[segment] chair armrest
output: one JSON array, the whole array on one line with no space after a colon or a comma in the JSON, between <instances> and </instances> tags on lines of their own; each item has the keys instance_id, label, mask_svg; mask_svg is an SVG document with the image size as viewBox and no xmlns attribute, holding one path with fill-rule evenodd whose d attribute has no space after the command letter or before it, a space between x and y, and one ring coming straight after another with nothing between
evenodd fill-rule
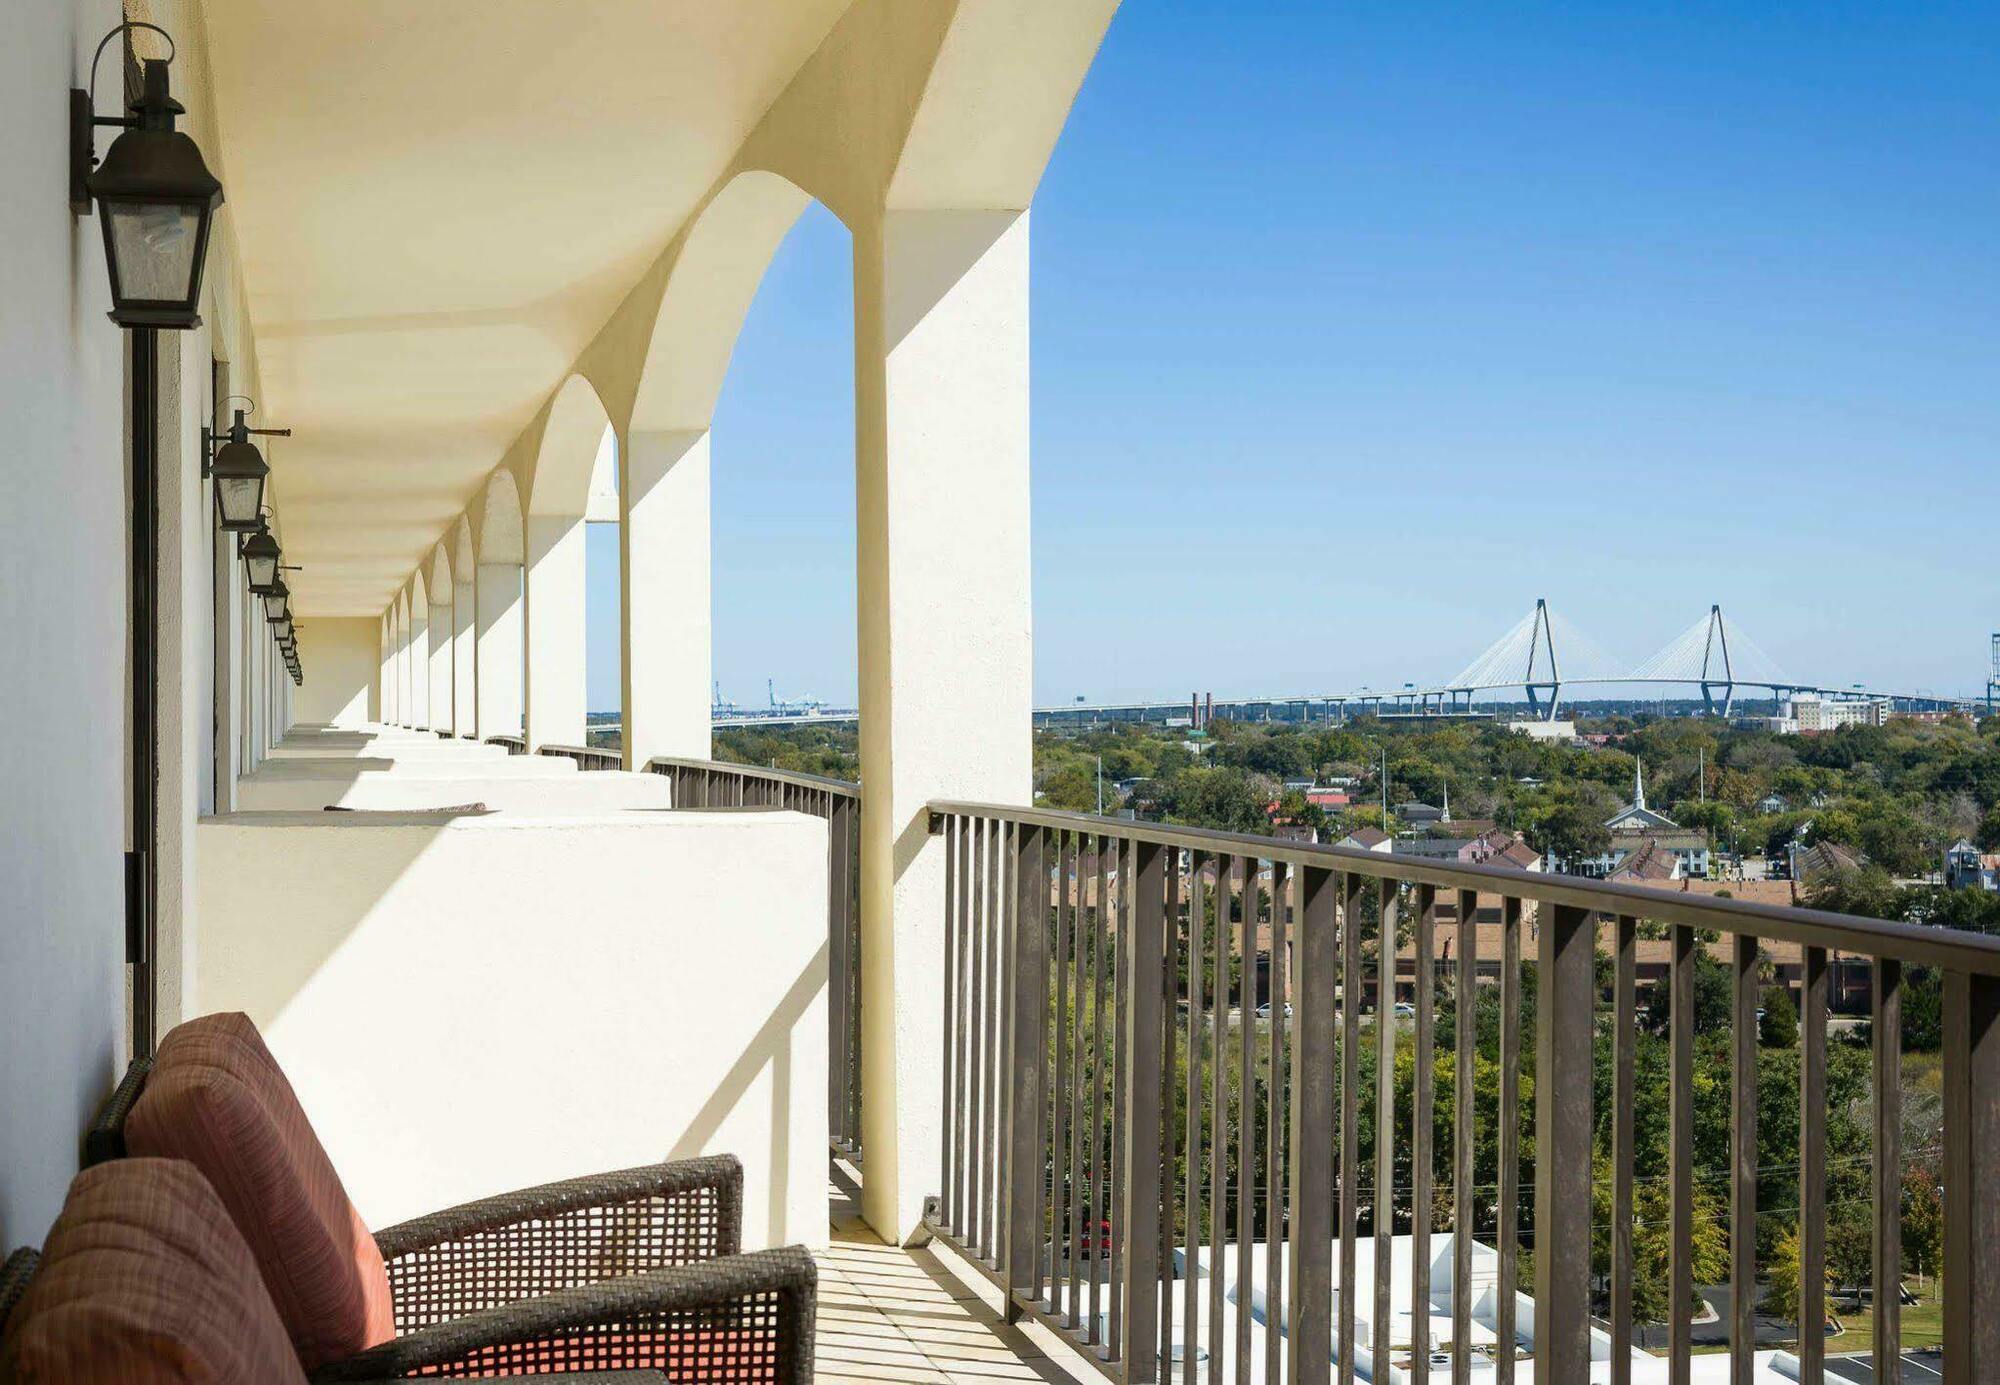
<instances>
[{"instance_id":1,"label":"chair armrest","mask_svg":"<svg viewBox=\"0 0 2000 1385\"><path fill-rule=\"evenodd\" d=\"M88 1168L126 1156L124 1131L125 1123L142 1090L153 1065L152 1057L140 1057L133 1060L121 1080L97 1110L85 1133L81 1167Z\"/></svg>"},{"instance_id":2,"label":"chair armrest","mask_svg":"<svg viewBox=\"0 0 2000 1385\"><path fill-rule=\"evenodd\" d=\"M9 1316L26 1291L28 1285L39 1266L41 1256L39 1250L31 1247L21 1247L12 1252L0 1266L0 1336L4 1336Z\"/></svg>"},{"instance_id":3,"label":"chair armrest","mask_svg":"<svg viewBox=\"0 0 2000 1385\"><path fill-rule=\"evenodd\" d=\"M419 1375L430 1377L505 1377L567 1371L663 1371L668 1379L739 1379L810 1385L817 1269L803 1246L719 1258L601 1282L491 1308L405 1335L314 1372L315 1385Z\"/></svg>"},{"instance_id":4,"label":"chair armrest","mask_svg":"<svg viewBox=\"0 0 2000 1385\"><path fill-rule=\"evenodd\" d=\"M741 1250L742 1168L737 1158L722 1155L645 1166L557 1182L476 1201L408 1221L378 1232L375 1240L387 1267L398 1332L413 1332L481 1310L601 1281L734 1254Z\"/></svg>"},{"instance_id":5,"label":"chair armrest","mask_svg":"<svg viewBox=\"0 0 2000 1385\"><path fill-rule=\"evenodd\" d=\"M627 1370L538 1373L505 1377L511 1385L671 1385L663 1371L655 1369L642 1368ZM384 1377L356 1383L353 1385L395 1385L408 1377Z\"/></svg>"}]
</instances>

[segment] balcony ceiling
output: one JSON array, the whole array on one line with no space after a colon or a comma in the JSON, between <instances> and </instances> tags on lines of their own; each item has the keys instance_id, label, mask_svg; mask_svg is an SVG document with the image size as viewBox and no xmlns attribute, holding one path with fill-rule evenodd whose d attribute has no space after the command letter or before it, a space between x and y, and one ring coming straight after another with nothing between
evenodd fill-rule
<instances>
[{"instance_id":1,"label":"balcony ceiling","mask_svg":"<svg viewBox=\"0 0 2000 1385\"><path fill-rule=\"evenodd\" d=\"M209 0L206 13L228 203L237 230L262 379L259 420L297 430L270 450L288 555L306 566L293 586L301 615L373 615L381 610L731 158L744 138L847 6L847 0L422 0L341 0L334 4Z\"/></svg>"}]
</instances>

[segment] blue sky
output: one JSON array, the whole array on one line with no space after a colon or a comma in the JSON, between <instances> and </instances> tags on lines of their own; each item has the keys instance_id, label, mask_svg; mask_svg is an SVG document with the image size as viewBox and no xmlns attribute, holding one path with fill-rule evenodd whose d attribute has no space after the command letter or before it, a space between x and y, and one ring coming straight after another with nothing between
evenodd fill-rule
<instances>
[{"instance_id":1,"label":"blue sky","mask_svg":"<svg viewBox=\"0 0 2000 1385\"><path fill-rule=\"evenodd\" d=\"M1959 690L1982 682L1987 633L2000 627L2000 78L2000 6L1268 4L1131 0L1114 23L1036 198L1034 230L1034 565L1038 701L1294 691L1449 677L1543 597L1601 646L1636 663L1718 602L1793 678ZM750 313L714 424L715 670L726 696L854 696L850 247L844 227L815 207L787 239ZM615 706L615 560L594 534L592 707Z\"/></svg>"}]
</instances>

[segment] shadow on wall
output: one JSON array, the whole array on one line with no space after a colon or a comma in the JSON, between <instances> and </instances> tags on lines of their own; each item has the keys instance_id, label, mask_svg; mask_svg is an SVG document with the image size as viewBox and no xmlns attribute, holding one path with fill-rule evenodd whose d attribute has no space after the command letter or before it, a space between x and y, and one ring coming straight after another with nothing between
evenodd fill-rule
<instances>
[{"instance_id":1,"label":"shadow on wall","mask_svg":"<svg viewBox=\"0 0 2000 1385\"><path fill-rule=\"evenodd\" d=\"M791 1036L817 1002L823 1001L829 974L829 950L823 945L789 988L707 1100L664 1156L667 1160L691 1157L719 1148L714 1140L725 1118L745 1099L758 1075L767 1068L772 1072L769 1092L773 1171L767 1201L771 1225L781 1225L789 1196L790 1116L793 1088ZM745 1190L747 1199L755 1190Z\"/></svg>"}]
</instances>

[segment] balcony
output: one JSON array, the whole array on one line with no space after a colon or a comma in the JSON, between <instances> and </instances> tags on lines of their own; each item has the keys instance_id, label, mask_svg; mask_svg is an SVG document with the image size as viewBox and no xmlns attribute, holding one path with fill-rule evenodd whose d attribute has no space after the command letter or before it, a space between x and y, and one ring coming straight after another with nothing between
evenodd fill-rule
<instances>
[{"instance_id":1,"label":"balcony","mask_svg":"<svg viewBox=\"0 0 2000 1385\"><path fill-rule=\"evenodd\" d=\"M829 1379L1818 1380L1840 1340L1824 1337L1826 1306L1807 1300L1794 1343L1771 1345L1752 1296L1720 1292L1695 1276L1697 1217L1727 1216L1729 1262L1719 1288L1758 1281L1758 1201L1775 1172L1758 1168L1757 1095L1765 952L1797 955L1800 998L1795 1161L1774 1175L1794 1191L1803 1273L1825 1275L1831 976L1864 968L1874 1023L1869 1060L1876 1265L1901 1264L1903 1173L1918 1158L1941 1169L1949 1224L1943 1284L1946 1362L1979 1288L1985 1245L1971 1226L1993 1173L1977 1123L1991 1117L1992 1007L2000 1001L2000 940L1500 868L991 805L933 804L929 840L942 853L940 967L923 992L933 1098L913 1101L936 1143L895 1151L936 1193L927 1198L919 1243L887 1243L862 1215L869 1046L857 890L861 788L846 782L695 760L658 759L639 775L612 768L605 754L569 746L537 755L384 731L365 744L346 734L296 732L261 772L284 784L301 766L378 804L475 784L480 793L661 793L674 811L602 809L584 822L649 817L637 853L655 870L673 837L697 823L708 877L782 882L748 909L825 965L823 1006L798 1012L785 1058L792 1080L753 1104L791 1104L794 1127L808 1107L815 1149L832 1148L830 1235L823 1226L820 1366ZM1903 978L1914 967L1942 972L1944 1150L1905 1152L1899 1106ZM340 1111L335 1094L358 1066L352 1048L313 1044L313 1012L348 1013L332 976L268 1019L303 1094ZM528 1125L529 1145L567 1161L619 1147L635 1131L679 1128L686 1100L648 1087L651 1110L589 1121L592 1094L560 1122L585 1127L571 1139ZM418 1111L386 1122L419 1126L408 1149L340 1151L367 1196L394 1200L417 1152L450 1139ZM1729 970L1729 1060L1725 1070L1696 1049L1696 956L1721 956ZM732 1118L730 1145L759 1177L795 1182L823 1155L780 1152L781 1129ZM1669 1306L1651 1322L1633 1308L1641 1217L1665 1216ZM1648 1034L1669 1048L1669 1128L1641 1133L1633 1118L1638 1048ZM434 1056L398 1057L439 1080L473 1083L489 1062L521 1081L520 1057L502 1062L441 1043ZM1730 1164L1697 1161L1697 1090L1725 1104ZM216 829L345 835L385 830L374 812ZM1879 1370L1904 1357L1898 1304L1883 1297L1866 1358ZM507 950L521 934L503 924L488 945L492 970L547 981L546 963ZM417 832L497 831L511 811L463 805ZM708 1046L670 1029L691 1093L730 1088L701 1065ZM1700 1299L1723 1304L1728 1351L1696 1350ZM371 927L392 927L399 948L422 952L416 919L377 901ZM673 1010L718 972L697 967L653 1002ZM770 1211L766 1235L795 1235L817 1205ZM761 832L809 825L809 866ZM546 1171L533 1163L476 1169L473 1187ZM1497 1066L1497 1085L1461 1081L1460 1053ZM332 746L389 763L356 781ZM1670 958L1664 976L1640 968L1642 934ZM381 1109L341 1111L359 1133L377 1130ZM214 951L269 954L246 930ZM1393 999L1392 1044L1379 1043L1378 1013ZM440 1173L425 1167L416 1182L435 1199ZM210 903L204 917L225 928L231 909ZM644 950L627 948L626 965L644 970Z\"/></svg>"}]
</instances>

